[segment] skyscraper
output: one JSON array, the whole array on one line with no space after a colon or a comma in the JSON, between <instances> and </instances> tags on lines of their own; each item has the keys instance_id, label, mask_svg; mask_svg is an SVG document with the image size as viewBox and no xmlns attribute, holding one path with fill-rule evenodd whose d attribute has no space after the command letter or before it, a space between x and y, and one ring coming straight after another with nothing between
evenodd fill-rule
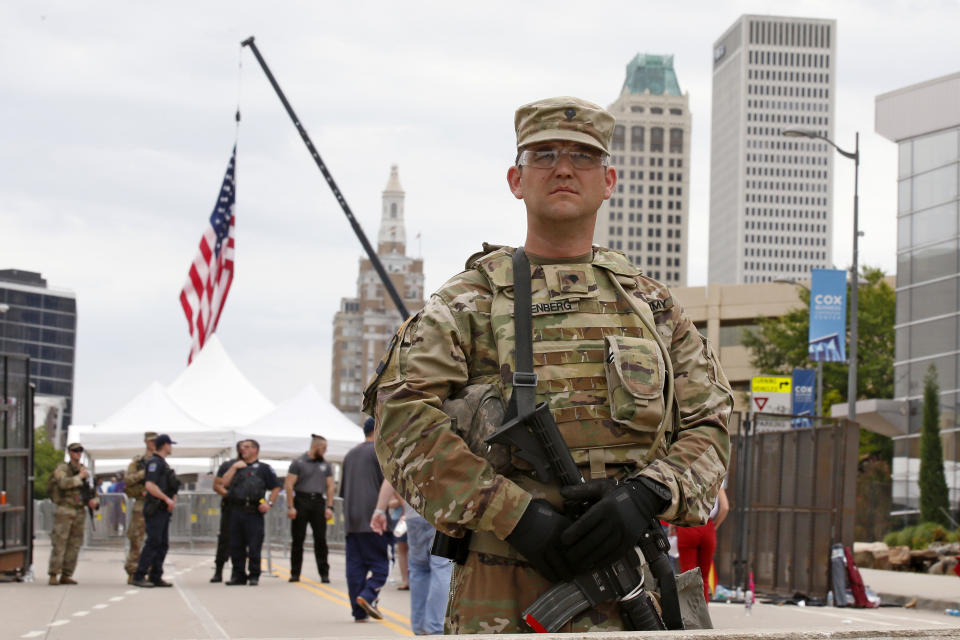
<instances>
[{"instance_id":1,"label":"skyscraper","mask_svg":"<svg viewBox=\"0 0 960 640\"><path fill-rule=\"evenodd\" d=\"M711 138L709 283L746 283L809 278L812 268L832 267L832 171L835 153L825 141L783 137L784 129L806 129L832 139L835 116L836 24L834 20L744 15L714 43Z\"/></svg>"},{"instance_id":2,"label":"skyscraper","mask_svg":"<svg viewBox=\"0 0 960 640\"><path fill-rule=\"evenodd\" d=\"M45 279L38 273L13 269L0 270L0 352L25 354L30 357L30 380L36 384L37 402L43 404L43 396L61 401L50 405L63 407L62 415L56 417L56 425L62 429L63 437L72 421L77 314L75 294L71 291L49 288ZM64 448L65 442L55 442L55 447Z\"/></svg>"},{"instance_id":3,"label":"skyscraper","mask_svg":"<svg viewBox=\"0 0 960 640\"><path fill-rule=\"evenodd\" d=\"M623 251L634 263L652 277L674 286L686 284L687 262L686 246L688 222L690 137L691 121L687 95L681 93L674 68L672 55L637 54L626 66L626 76L619 98L607 108L616 119L611 148L611 164L618 172L618 183L615 193L603 205L598 213L595 234L595 243Z\"/></svg>"},{"instance_id":4,"label":"skyscraper","mask_svg":"<svg viewBox=\"0 0 960 640\"><path fill-rule=\"evenodd\" d=\"M360 259L356 297L342 299L340 309L334 316L331 386L331 403L359 424L362 423L361 406L363 387L376 367L388 343L401 323L401 317L368 257ZM406 234L404 224L404 206L405 194L400 183L397 166L393 165L382 198L382 211L378 239L377 255L408 310L413 313L424 306L423 259L406 256Z\"/></svg>"}]
</instances>

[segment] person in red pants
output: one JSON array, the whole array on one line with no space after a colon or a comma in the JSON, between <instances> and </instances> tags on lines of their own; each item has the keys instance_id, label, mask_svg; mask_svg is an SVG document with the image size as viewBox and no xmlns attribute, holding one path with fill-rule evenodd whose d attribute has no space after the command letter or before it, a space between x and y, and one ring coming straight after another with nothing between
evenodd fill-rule
<instances>
[{"instance_id":1,"label":"person in red pants","mask_svg":"<svg viewBox=\"0 0 960 640\"><path fill-rule=\"evenodd\" d=\"M710 598L709 589L709 572L712 565L717 542L716 531L729 512L729 505L725 491L726 480L719 491L716 502L706 525L695 527L675 527L679 554L680 571L684 572L699 566L703 580L705 600L709 603Z\"/></svg>"}]
</instances>

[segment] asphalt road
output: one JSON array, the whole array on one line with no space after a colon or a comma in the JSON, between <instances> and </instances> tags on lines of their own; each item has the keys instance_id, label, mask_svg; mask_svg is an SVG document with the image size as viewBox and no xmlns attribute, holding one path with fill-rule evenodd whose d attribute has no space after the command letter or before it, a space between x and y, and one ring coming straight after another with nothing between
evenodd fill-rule
<instances>
[{"instance_id":1,"label":"asphalt road","mask_svg":"<svg viewBox=\"0 0 960 640\"><path fill-rule=\"evenodd\" d=\"M205 555L170 554L165 577L177 586L169 589L137 589L126 585L120 550L83 550L77 573L78 586L50 586L46 584L47 545L40 544L36 551L37 581L30 583L0 583L0 638L21 638L113 640L263 638L323 638L366 637L387 638L409 635L409 591L397 591L395 582L386 584L380 600L385 619L360 625L352 621L347 597L342 553L331 553L331 585L320 584L315 567L307 564L300 583L287 583L288 568L285 559L274 563L274 576L263 576L259 587L229 587L208 582L212 572L212 557ZM743 632L779 631L876 629L883 632L904 629L957 629L960 636L960 619L937 612L895 608L864 610L768 605L757 604L748 616L742 605L712 604L710 610L716 629Z\"/></svg>"}]
</instances>

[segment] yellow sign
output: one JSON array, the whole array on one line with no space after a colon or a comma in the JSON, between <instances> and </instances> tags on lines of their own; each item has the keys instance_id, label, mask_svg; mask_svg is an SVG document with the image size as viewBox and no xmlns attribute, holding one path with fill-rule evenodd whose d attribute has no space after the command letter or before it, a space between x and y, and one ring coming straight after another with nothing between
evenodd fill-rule
<instances>
[{"instance_id":1,"label":"yellow sign","mask_svg":"<svg viewBox=\"0 0 960 640\"><path fill-rule=\"evenodd\" d=\"M792 393L792 377L788 376L756 376L751 379L751 389L752 393Z\"/></svg>"},{"instance_id":2,"label":"yellow sign","mask_svg":"<svg viewBox=\"0 0 960 640\"><path fill-rule=\"evenodd\" d=\"M191 513L191 523L195 523L198 521L197 514L193 513L192 515Z\"/></svg>"}]
</instances>

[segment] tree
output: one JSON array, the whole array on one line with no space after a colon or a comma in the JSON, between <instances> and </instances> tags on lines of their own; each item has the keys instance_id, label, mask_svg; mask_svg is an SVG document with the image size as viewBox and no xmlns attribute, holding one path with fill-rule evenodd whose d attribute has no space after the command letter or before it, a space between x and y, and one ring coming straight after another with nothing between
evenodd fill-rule
<instances>
[{"instance_id":1,"label":"tree","mask_svg":"<svg viewBox=\"0 0 960 640\"><path fill-rule=\"evenodd\" d=\"M864 266L861 272L862 281L859 287L858 377L856 398L889 398L893 396L893 374L895 303L895 291L885 280L885 274L881 269ZM798 286L802 306L791 310L781 317L761 319L756 330L744 330L743 343L751 352L751 364L764 373L790 374L795 367L810 367L814 364L808 359L809 305L810 291ZM820 414L825 414L832 404L845 402L847 398L848 366L844 363L824 362L823 367L823 396ZM860 433L861 454L881 458L892 464L893 445L891 439L861 428ZM847 307L847 328L851 324Z\"/></svg>"},{"instance_id":2,"label":"tree","mask_svg":"<svg viewBox=\"0 0 960 640\"><path fill-rule=\"evenodd\" d=\"M919 477L921 521L938 523L947 527L951 527L947 513L949 506L949 496L944 473L942 445L940 435L940 399L936 368L930 364L924 382L923 419L921 437L920 466Z\"/></svg>"},{"instance_id":3,"label":"tree","mask_svg":"<svg viewBox=\"0 0 960 640\"><path fill-rule=\"evenodd\" d=\"M45 428L41 427L34 430L34 499L48 499L47 488L49 477L59 462L64 460L63 452L55 449L53 444L49 441Z\"/></svg>"}]
</instances>

